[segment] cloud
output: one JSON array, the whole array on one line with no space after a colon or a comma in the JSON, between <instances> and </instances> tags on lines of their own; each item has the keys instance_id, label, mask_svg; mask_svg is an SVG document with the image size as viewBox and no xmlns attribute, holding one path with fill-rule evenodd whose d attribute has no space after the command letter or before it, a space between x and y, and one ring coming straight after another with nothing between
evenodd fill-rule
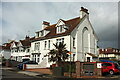
<instances>
[{"instance_id":1,"label":"cloud","mask_svg":"<svg viewBox=\"0 0 120 80\"><path fill-rule=\"evenodd\" d=\"M100 40L100 42L107 42L107 44L102 46L100 47L109 47L111 44L111 46L116 47L116 46L109 42L115 41L117 43L118 25L117 17L118 13L117 8L118 10L117 3L113 2L104 2L106 3L100 2L102 3L98 2L60 2L23 2L3 2L2 7L2 20L3 26L2 24L3 38L3 42L5 42L9 39L13 39L17 40L22 39L28 34L28 31L30 31L29 35L32 36L34 36L36 31L42 30L41 29L42 21L47 20L45 21L49 21L52 24L57 23L58 19L62 19L66 20L79 16L79 13L80 7L84 6L85 7L89 9L90 20L96 33L97 33L98 37ZM110 45L108 45L108 43L110 43Z\"/></svg>"}]
</instances>

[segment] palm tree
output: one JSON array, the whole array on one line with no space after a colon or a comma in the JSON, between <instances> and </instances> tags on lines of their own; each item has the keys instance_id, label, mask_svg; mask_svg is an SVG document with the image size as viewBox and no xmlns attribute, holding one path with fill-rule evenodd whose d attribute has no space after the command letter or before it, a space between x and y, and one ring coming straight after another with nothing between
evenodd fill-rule
<instances>
[{"instance_id":1,"label":"palm tree","mask_svg":"<svg viewBox=\"0 0 120 80\"><path fill-rule=\"evenodd\" d=\"M57 42L56 44L52 44L54 45L56 49L49 50L51 51L48 53L48 58L49 62L56 62L57 65L60 66L60 63L66 61L64 60L68 59L69 55L67 53L70 51L66 50L65 46L67 45L63 43L61 43L58 45L57 46Z\"/></svg>"}]
</instances>

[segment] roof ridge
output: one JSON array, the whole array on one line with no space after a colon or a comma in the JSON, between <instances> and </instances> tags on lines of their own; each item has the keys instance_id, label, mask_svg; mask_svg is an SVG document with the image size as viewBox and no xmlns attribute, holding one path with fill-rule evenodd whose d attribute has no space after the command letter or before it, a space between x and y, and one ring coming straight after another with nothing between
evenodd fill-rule
<instances>
[{"instance_id":1,"label":"roof ridge","mask_svg":"<svg viewBox=\"0 0 120 80\"><path fill-rule=\"evenodd\" d=\"M77 17L67 20L64 21L69 21L74 20L78 18L79 18L81 17Z\"/></svg>"}]
</instances>

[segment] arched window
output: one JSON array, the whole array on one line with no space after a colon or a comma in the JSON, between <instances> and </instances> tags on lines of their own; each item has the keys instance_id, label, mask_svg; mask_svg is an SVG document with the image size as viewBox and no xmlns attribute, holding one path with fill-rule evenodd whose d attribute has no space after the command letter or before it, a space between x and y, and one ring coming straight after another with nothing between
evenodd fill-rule
<instances>
[{"instance_id":1,"label":"arched window","mask_svg":"<svg viewBox=\"0 0 120 80\"><path fill-rule=\"evenodd\" d=\"M88 32L88 28L86 27L84 27L82 31L83 34L87 29Z\"/></svg>"},{"instance_id":2,"label":"arched window","mask_svg":"<svg viewBox=\"0 0 120 80\"><path fill-rule=\"evenodd\" d=\"M89 32L87 27L84 27L82 31L82 49L83 47L82 51L83 53L90 52L90 37Z\"/></svg>"}]
</instances>

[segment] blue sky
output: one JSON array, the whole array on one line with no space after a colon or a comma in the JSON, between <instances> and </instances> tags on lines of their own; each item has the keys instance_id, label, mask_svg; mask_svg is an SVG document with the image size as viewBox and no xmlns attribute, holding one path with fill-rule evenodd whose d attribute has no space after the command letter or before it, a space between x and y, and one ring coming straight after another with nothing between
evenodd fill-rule
<instances>
[{"instance_id":1,"label":"blue sky","mask_svg":"<svg viewBox=\"0 0 120 80\"><path fill-rule=\"evenodd\" d=\"M79 11L81 6L83 6L89 10L90 16L90 20L95 31L99 39L99 46L102 47L112 47L117 48L118 46L118 3L116 2L2 2L2 7L0 7L1 10L2 8L2 15L0 15L0 20L2 20L2 23L0 23L2 26L0 30L1 30L2 35L0 34L1 39L2 37L2 41L0 41L0 45L1 44L8 41L6 40L17 40L24 39L24 37L28 34L28 30L30 36L34 36L36 31L37 31L41 30L42 26L41 28L42 21L47 21L51 23L49 24L55 24L60 19L68 20L69 19L77 17L80 15ZM1 2L0 4L1 6Z\"/></svg>"}]
</instances>

